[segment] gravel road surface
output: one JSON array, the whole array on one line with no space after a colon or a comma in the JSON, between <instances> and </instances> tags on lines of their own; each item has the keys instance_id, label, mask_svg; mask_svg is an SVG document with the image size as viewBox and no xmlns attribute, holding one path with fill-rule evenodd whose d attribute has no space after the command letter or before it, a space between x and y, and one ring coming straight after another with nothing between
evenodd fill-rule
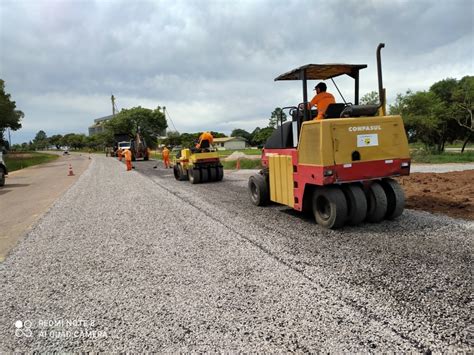
<instances>
[{"instance_id":1,"label":"gravel road surface","mask_svg":"<svg viewBox=\"0 0 474 355\"><path fill-rule=\"evenodd\" d=\"M221 183L195 185L174 180L171 170L153 169L154 162L136 162L136 171L127 173L124 166L114 159L97 156L75 185L62 197L0 266L1 293L0 352L23 351L207 351L284 352L333 351L472 351L471 280L474 223L407 210L399 220L334 231L323 230L311 220L282 206L256 207L250 203L246 189L246 178L238 174L227 174Z\"/></svg>"},{"instance_id":2,"label":"gravel road surface","mask_svg":"<svg viewBox=\"0 0 474 355\"><path fill-rule=\"evenodd\" d=\"M452 163L448 164L413 164L411 167L411 173L421 172L444 173L456 171L474 170L474 163Z\"/></svg>"}]
</instances>

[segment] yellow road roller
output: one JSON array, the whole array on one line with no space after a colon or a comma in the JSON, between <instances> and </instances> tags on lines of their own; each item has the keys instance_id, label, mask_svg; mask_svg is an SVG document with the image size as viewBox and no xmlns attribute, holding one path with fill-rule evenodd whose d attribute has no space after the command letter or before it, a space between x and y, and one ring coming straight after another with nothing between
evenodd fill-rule
<instances>
[{"instance_id":1,"label":"yellow road roller","mask_svg":"<svg viewBox=\"0 0 474 355\"><path fill-rule=\"evenodd\" d=\"M195 151L187 148L181 150L179 154L173 159L173 171L175 179L182 181L188 180L193 184L209 182L222 181L224 174L224 170L217 151L213 149L207 149L204 151L199 150Z\"/></svg>"}]
</instances>

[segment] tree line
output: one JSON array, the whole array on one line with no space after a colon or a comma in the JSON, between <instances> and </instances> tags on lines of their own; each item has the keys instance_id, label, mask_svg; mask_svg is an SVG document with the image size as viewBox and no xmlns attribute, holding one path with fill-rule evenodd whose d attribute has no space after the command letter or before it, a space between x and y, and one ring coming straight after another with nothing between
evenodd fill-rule
<instances>
[{"instance_id":1,"label":"tree line","mask_svg":"<svg viewBox=\"0 0 474 355\"><path fill-rule=\"evenodd\" d=\"M394 103L389 106L389 113L393 115L401 114L403 118L409 142L418 142L423 144L427 150L435 152L443 152L446 144L456 141L463 141L463 149L469 142L474 140L473 102L474 92L474 76L466 76L460 79L449 78L434 83L428 90L414 92L409 90L403 94L398 94ZM165 139L158 142L158 137L162 136L167 124L164 113L160 107L153 110L140 107L135 107L128 109L123 109L112 119L105 124L105 132L89 136L82 134L70 133L63 135L58 134L48 137L44 131L38 132L33 141L12 147L18 149L44 149L50 146L58 148L66 146L75 149L89 149L98 150L114 145L114 134L127 134L132 138L139 132L152 147L159 143L165 144L169 146L192 146L201 132L189 133L168 132ZM0 79L0 146L9 148L5 135L7 128L14 131L21 128L21 121L24 116L23 112L16 108L16 104L5 90L5 82ZM232 131L231 136L244 138L249 145L261 147L276 128L280 119L285 122L288 116L278 107L271 113L267 127L256 127L251 133L238 127ZM378 96L376 92L371 92L361 97L361 104L373 104L378 102ZM212 132L215 137L225 137L224 133Z\"/></svg>"},{"instance_id":2,"label":"tree line","mask_svg":"<svg viewBox=\"0 0 474 355\"><path fill-rule=\"evenodd\" d=\"M6 130L9 129L15 131L22 127L21 123L21 119L24 117L24 113L16 108L16 102L11 99L11 95L5 92L5 84L4 80L0 79L0 148L2 147L9 148L9 143L5 135Z\"/></svg>"},{"instance_id":3,"label":"tree line","mask_svg":"<svg viewBox=\"0 0 474 355\"><path fill-rule=\"evenodd\" d=\"M389 107L390 114L402 114L409 141L423 143L427 149L440 153L444 150L446 143L452 143L459 140L463 141L462 152L468 142L474 139L473 101L474 95L474 76L466 76L459 80L450 78L436 82L426 91L413 92L409 90L404 94L398 94L395 103Z\"/></svg>"}]
</instances>

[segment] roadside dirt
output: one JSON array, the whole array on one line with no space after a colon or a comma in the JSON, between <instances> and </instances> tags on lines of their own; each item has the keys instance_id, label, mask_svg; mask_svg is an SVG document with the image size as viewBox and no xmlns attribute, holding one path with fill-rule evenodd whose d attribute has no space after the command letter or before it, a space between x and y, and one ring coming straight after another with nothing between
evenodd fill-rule
<instances>
[{"instance_id":1,"label":"roadside dirt","mask_svg":"<svg viewBox=\"0 0 474 355\"><path fill-rule=\"evenodd\" d=\"M406 199L406 208L423 210L433 213L441 213L456 218L461 218L470 220L474 220L474 170L469 170L465 171L444 173L413 173L407 177L397 178L405 191Z\"/></svg>"}]
</instances>

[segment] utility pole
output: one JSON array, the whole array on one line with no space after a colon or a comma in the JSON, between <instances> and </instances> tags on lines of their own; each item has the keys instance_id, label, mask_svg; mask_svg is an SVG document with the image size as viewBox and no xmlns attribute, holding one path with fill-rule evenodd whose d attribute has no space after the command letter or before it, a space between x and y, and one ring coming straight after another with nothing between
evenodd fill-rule
<instances>
[{"instance_id":1,"label":"utility pole","mask_svg":"<svg viewBox=\"0 0 474 355\"><path fill-rule=\"evenodd\" d=\"M115 98L113 94L111 95L112 107L112 111L114 117L116 113L116 111Z\"/></svg>"}]
</instances>

